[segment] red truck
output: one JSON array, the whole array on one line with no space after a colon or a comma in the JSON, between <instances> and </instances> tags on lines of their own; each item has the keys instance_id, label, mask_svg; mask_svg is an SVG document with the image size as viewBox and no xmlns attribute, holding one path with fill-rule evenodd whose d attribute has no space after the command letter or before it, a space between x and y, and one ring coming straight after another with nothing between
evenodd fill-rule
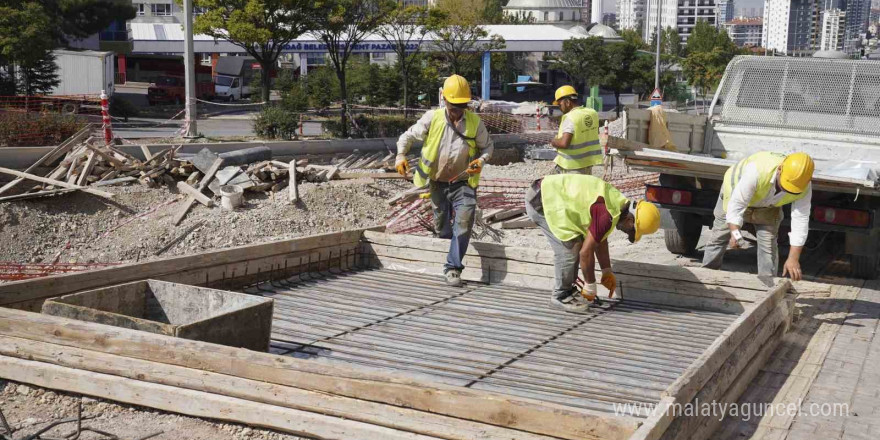
<instances>
[{"instance_id":1,"label":"red truck","mask_svg":"<svg viewBox=\"0 0 880 440\"><path fill-rule=\"evenodd\" d=\"M147 97L150 105L167 104L176 104L180 105L186 102L185 83L184 77L172 76L160 76L148 89ZM214 83L203 81L196 83L196 97L199 99L208 100L213 99L215 94L214 89Z\"/></svg>"}]
</instances>

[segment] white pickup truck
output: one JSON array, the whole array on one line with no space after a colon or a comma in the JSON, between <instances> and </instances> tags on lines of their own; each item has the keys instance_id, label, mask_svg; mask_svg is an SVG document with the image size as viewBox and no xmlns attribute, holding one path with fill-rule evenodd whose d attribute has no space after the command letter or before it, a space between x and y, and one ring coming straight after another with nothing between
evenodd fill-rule
<instances>
[{"instance_id":1,"label":"white pickup truck","mask_svg":"<svg viewBox=\"0 0 880 440\"><path fill-rule=\"evenodd\" d=\"M711 226L714 208L726 168L757 151L791 152L800 151L810 154L818 164L813 181L814 189L808 246L840 242L850 257L854 277L876 279L880 246L880 112L880 63L873 61L739 56L728 65L707 115L667 113L668 126L678 152L643 149L620 149L619 153L632 168L660 172L659 185L648 185L645 197L661 207L666 244L669 251L678 254L694 253L704 225ZM626 139L647 144L650 117L648 110L629 110L626 114ZM787 208L783 229L788 225L789 213ZM787 240L787 234L780 234L780 240Z\"/></svg>"}]
</instances>

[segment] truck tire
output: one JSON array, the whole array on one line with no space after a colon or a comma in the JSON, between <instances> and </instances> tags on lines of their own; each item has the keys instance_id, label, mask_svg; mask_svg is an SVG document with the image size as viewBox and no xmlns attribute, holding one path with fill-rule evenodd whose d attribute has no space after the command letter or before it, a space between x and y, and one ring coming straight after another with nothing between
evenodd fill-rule
<instances>
[{"instance_id":1,"label":"truck tire","mask_svg":"<svg viewBox=\"0 0 880 440\"><path fill-rule=\"evenodd\" d=\"M853 276L859 278L871 280L877 278L878 273L877 269L878 263L877 255L868 256L860 255L851 255L852 268Z\"/></svg>"},{"instance_id":2,"label":"truck tire","mask_svg":"<svg viewBox=\"0 0 880 440\"><path fill-rule=\"evenodd\" d=\"M665 242L668 251L674 254L683 255L693 255L700 237L702 229L702 223L699 216L693 214L678 212L669 212L675 224L674 228L664 230Z\"/></svg>"}]
</instances>

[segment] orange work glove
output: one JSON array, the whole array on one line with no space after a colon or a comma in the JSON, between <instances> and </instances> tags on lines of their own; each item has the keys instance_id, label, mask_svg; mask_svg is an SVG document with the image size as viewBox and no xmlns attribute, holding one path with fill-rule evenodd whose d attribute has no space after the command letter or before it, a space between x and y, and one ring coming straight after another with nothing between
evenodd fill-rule
<instances>
[{"instance_id":1,"label":"orange work glove","mask_svg":"<svg viewBox=\"0 0 880 440\"><path fill-rule=\"evenodd\" d=\"M595 283L585 283L580 293L582 297L586 299L587 301L592 302L595 300L597 293L597 287Z\"/></svg>"},{"instance_id":2,"label":"orange work glove","mask_svg":"<svg viewBox=\"0 0 880 440\"><path fill-rule=\"evenodd\" d=\"M482 170L483 164L483 160L481 159L476 159L469 163L467 171L468 174L476 174L481 172Z\"/></svg>"},{"instance_id":3,"label":"orange work glove","mask_svg":"<svg viewBox=\"0 0 880 440\"><path fill-rule=\"evenodd\" d=\"M616 288L617 283L616 278L611 269L612 268L606 268L602 270L602 276L600 282L603 286L609 290L609 298L613 297L614 292Z\"/></svg>"},{"instance_id":4,"label":"orange work glove","mask_svg":"<svg viewBox=\"0 0 880 440\"><path fill-rule=\"evenodd\" d=\"M405 157L402 157L397 160L395 167L398 173L403 176L406 176L409 170L409 167L408 162Z\"/></svg>"}]
</instances>

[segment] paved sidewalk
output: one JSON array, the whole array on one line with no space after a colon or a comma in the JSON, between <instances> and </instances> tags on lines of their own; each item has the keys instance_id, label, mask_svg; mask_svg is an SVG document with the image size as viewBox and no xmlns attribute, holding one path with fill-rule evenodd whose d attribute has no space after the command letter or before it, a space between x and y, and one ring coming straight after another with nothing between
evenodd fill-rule
<instances>
[{"instance_id":1,"label":"paved sidewalk","mask_svg":"<svg viewBox=\"0 0 880 440\"><path fill-rule=\"evenodd\" d=\"M861 281L846 280L856 286L833 286L827 295L820 292L799 295L797 302L800 316L777 350L772 360L765 366L740 399L740 403L775 404L798 410L757 415L748 419L726 419L713 438L728 440L754 439L783 440L880 439L880 337L875 337L880 323L880 281L870 281L860 288Z\"/></svg>"}]
</instances>

